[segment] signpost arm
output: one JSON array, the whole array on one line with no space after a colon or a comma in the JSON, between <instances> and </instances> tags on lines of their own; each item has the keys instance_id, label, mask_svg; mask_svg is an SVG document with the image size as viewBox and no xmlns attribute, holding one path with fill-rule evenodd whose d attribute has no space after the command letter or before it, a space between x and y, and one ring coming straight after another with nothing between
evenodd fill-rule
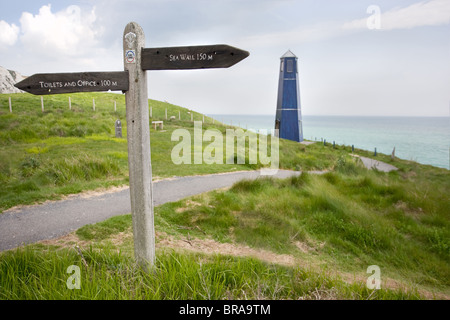
<instances>
[{"instance_id":1,"label":"signpost arm","mask_svg":"<svg viewBox=\"0 0 450 320\"><path fill-rule=\"evenodd\" d=\"M124 55L124 69L129 72L129 89L126 93L126 108L129 172L130 192L133 227L135 255L136 261L147 270L155 264L155 244L153 196L152 179L149 118L148 101L148 93L146 72L141 68L141 52L145 44L145 36L143 30L137 23L131 22L125 28L123 41Z\"/></svg>"}]
</instances>

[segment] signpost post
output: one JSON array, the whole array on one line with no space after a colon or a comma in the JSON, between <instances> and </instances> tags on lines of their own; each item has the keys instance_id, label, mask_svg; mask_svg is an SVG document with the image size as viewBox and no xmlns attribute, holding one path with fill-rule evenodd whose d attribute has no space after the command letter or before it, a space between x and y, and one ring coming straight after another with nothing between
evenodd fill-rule
<instances>
[{"instance_id":1,"label":"signpost post","mask_svg":"<svg viewBox=\"0 0 450 320\"><path fill-rule=\"evenodd\" d=\"M144 266L148 264L153 265L155 260L155 240L154 227L152 177L151 161L148 94L147 81L147 76L141 65L141 52L145 45L145 37L142 28L135 23L130 23L125 27L123 44L124 52L124 67L129 72L130 86L125 95L126 99L126 112L127 128L130 192L133 226L135 258L139 264Z\"/></svg>"},{"instance_id":2,"label":"signpost post","mask_svg":"<svg viewBox=\"0 0 450 320\"><path fill-rule=\"evenodd\" d=\"M249 56L249 52L226 45L218 45L158 48L145 48L145 36L143 30L137 23L131 22L125 28L123 37L124 71L118 72L99 72L36 74L15 85L18 89L37 95L45 95L80 92L121 91L125 93L126 107L130 191L135 253L135 259L143 267L148 270L155 262L154 205L153 200L149 118L147 78L146 70L172 70L193 69L228 68Z\"/></svg>"}]
</instances>

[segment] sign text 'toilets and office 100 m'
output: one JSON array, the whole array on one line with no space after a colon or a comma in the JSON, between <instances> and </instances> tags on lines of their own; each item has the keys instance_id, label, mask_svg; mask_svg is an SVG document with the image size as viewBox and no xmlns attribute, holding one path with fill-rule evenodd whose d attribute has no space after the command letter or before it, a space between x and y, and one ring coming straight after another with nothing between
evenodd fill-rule
<instances>
[{"instance_id":1,"label":"sign text 'toilets and office 100 m'","mask_svg":"<svg viewBox=\"0 0 450 320\"><path fill-rule=\"evenodd\" d=\"M41 81L39 82L40 86L40 88L50 89L59 88L65 88L70 87L74 88L79 87L114 87L118 86L118 82L116 81L109 80L105 79L107 80L102 80L98 81L92 80L93 81L87 80L70 81L64 82L47 82Z\"/></svg>"}]
</instances>

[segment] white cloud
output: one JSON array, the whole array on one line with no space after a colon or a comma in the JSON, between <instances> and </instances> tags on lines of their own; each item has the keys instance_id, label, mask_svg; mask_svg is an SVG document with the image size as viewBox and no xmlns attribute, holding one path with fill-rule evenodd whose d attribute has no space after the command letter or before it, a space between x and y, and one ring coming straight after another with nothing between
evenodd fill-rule
<instances>
[{"instance_id":1,"label":"white cloud","mask_svg":"<svg viewBox=\"0 0 450 320\"><path fill-rule=\"evenodd\" d=\"M21 28L21 33L20 40L26 48L34 51L73 56L84 54L91 48L97 44L97 40L103 30L95 24L96 20L95 8L90 12L82 12L79 6L70 6L65 10L54 13L51 10L51 4L40 8L39 12L36 16L25 11L20 18Z\"/></svg>"},{"instance_id":2,"label":"white cloud","mask_svg":"<svg viewBox=\"0 0 450 320\"><path fill-rule=\"evenodd\" d=\"M0 22L0 45L13 46L17 41L19 32L19 28L15 24L11 24L11 25L6 22L2 20Z\"/></svg>"},{"instance_id":3,"label":"white cloud","mask_svg":"<svg viewBox=\"0 0 450 320\"><path fill-rule=\"evenodd\" d=\"M408 29L425 26L435 26L449 24L450 22L450 1L446 0L432 0L432 1L416 3L404 8L397 7L383 13L381 8L381 14L379 18L381 30ZM369 16L365 18L354 20L343 25L343 29L349 30L356 29L366 29Z\"/></svg>"}]
</instances>

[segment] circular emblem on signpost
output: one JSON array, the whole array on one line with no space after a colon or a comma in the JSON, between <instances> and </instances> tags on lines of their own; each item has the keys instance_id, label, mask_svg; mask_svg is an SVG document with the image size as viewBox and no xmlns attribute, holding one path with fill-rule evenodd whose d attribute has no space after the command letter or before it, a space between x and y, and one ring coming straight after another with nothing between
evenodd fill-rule
<instances>
[{"instance_id":1,"label":"circular emblem on signpost","mask_svg":"<svg viewBox=\"0 0 450 320\"><path fill-rule=\"evenodd\" d=\"M125 58L127 63L135 63L136 58L136 54L134 50L129 50L127 51L126 52L126 56Z\"/></svg>"}]
</instances>

